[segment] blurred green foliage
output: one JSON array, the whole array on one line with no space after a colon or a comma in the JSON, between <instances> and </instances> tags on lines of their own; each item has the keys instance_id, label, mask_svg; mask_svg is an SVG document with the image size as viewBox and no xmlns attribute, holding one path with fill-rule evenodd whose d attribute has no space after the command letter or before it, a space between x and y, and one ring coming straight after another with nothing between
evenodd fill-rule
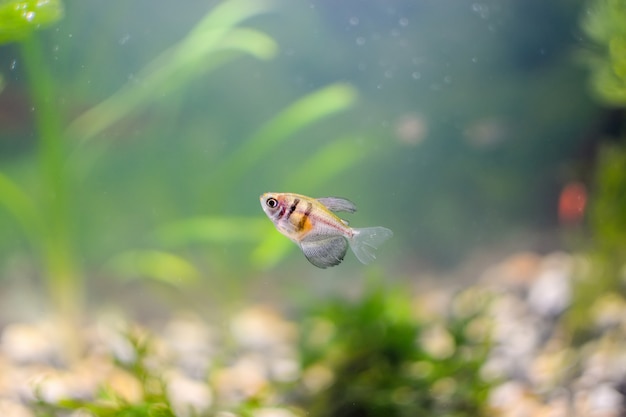
<instances>
[{"instance_id":1,"label":"blurred green foliage","mask_svg":"<svg viewBox=\"0 0 626 417\"><path fill-rule=\"evenodd\" d=\"M594 0L589 2L582 22L582 26L586 34L600 49L593 54L589 54L589 63L592 69L591 81L594 93L603 101L609 104L624 107L626 103L626 4L619 0Z\"/></svg>"},{"instance_id":2,"label":"blurred green foliage","mask_svg":"<svg viewBox=\"0 0 626 417\"><path fill-rule=\"evenodd\" d=\"M73 122L65 133L62 114L57 103L58 88L49 69L40 39L13 25L8 25L20 34L13 37L19 39L25 69L29 81L38 135L39 193L29 197L29 191L5 175L0 173L0 202L18 221L43 259L43 272L53 304L63 315L76 317L80 309L82 286L82 276L78 269L74 215L82 209L76 202L80 201L76 184L81 178L73 164L84 151L67 139L84 141L91 138L168 91L179 89L199 76L241 54L249 54L262 58L269 58L274 52L274 42L261 32L236 27L245 19L267 10L267 3L234 0L222 4L209 14L177 45L150 64L141 73L144 81L141 85L129 84L108 99L86 111ZM163 279L163 275L170 272L173 264L179 273L184 261L175 259L174 255L153 252L148 256L127 256L116 263L119 269L130 264L138 264L144 274L150 272L148 276ZM24 25L29 25L39 14L23 1L11 8L25 13ZM59 3L38 2L36 6L56 4L60 8ZM49 9L47 14L42 12L41 17L48 19ZM191 273L188 267L185 276ZM43 23L38 21L36 27Z\"/></svg>"},{"instance_id":3,"label":"blurred green foliage","mask_svg":"<svg viewBox=\"0 0 626 417\"><path fill-rule=\"evenodd\" d=\"M116 366L130 374L140 382L139 386L141 390L141 402L132 402L125 398L124 395L106 386L101 387L98 397L90 401L75 399L64 399L56 403L51 403L39 397L34 406L37 417L52 417L63 416L72 411L100 417L176 417L166 390L166 385L162 378L163 369L155 369L149 365L150 355L154 355L154 344L149 334L145 332L131 331L124 336L133 352L133 358L127 362L116 361Z\"/></svg>"},{"instance_id":4,"label":"blurred green foliage","mask_svg":"<svg viewBox=\"0 0 626 417\"><path fill-rule=\"evenodd\" d=\"M626 149L623 144L608 143L606 142L626 139L624 110L626 106L626 5L623 1L605 0L589 0L581 25L588 38L594 42L594 47L586 50L586 63L591 69L591 85L595 96L603 103L622 109L620 119L616 122L617 132L601 133L606 135L613 134L619 137L602 137L603 142L595 158L588 212L589 237L587 251L588 264L575 288L573 306L566 319L576 341L586 340L590 335L594 318L593 311L606 296L626 297Z\"/></svg>"},{"instance_id":5,"label":"blurred green foliage","mask_svg":"<svg viewBox=\"0 0 626 417\"><path fill-rule=\"evenodd\" d=\"M0 44L10 42L22 40L34 31L54 23L61 19L63 15L63 3L59 0L2 0L0 3Z\"/></svg>"},{"instance_id":6,"label":"blurred green foliage","mask_svg":"<svg viewBox=\"0 0 626 417\"><path fill-rule=\"evenodd\" d=\"M35 31L59 20L64 15L61 1L3 1L0 5L0 42L17 41L24 64L31 97L38 140L38 153L37 164L41 190L37 198L31 198L24 189L0 171L0 203L13 215L23 228L42 261L50 297L58 312L68 318L76 317L81 289L69 231L68 180L64 159L65 147L62 136L61 115L54 101L56 87L44 59L40 41Z\"/></svg>"},{"instance_id":7,"label":"blurred green foliage","mask_svg":"<svg viewBox=\"0 0 626 417\"><path fill-rule=\"evenodd\" d=\"M591 335L587 332L592 328L594 318L593 311L604 295L613 294L624 299L626 295L626 211L626 151L623 145L604 145L597 158L593 184L593 191L590 197L589 222L590 237L587 252L588 267L583 270L575 288L572 308L567 318L569 326L576 341L585 340Z\"/></svg>"},{"instance_id":8,"label":"blurred green foliage","mask_svg":"<svg viewBox=\"0 0 626 417\"><path fill-rule=\"evenodd\" d=\"M321 306L306 322L302 330L301 352L304 376L303 408L312 416L339 417L363 416L407 417L420 416L465 417L486 415L486 400L490 384L481 378L480 372L489 348L487 324L480 320L483 299L474 294L468 297L459 296L456 306L466 305L450 312L449 317L432 320L416 315L417 307L408 295L400 289L392 290L370 287L359 301L350 303L343 300L330 301Z\"/></svg>"},{"instance_id":9,"label":"blurred green foliage","mask_svg":"<svg viewBox=\"0 0 626 417\"><path fill-rule=\"evenodd\" d=\"M626 201L626 150L624 146L612 145L607 145L600 152L594 178L594 192L590 215L590 219L593 236L593 245L599 252L603 253L614 262L617 261L619 267L626 259Z\"/></svg>"},{"instance_id":10,"label":"blurred green foliage","mask_svg":"<svg viewBox=\"0 0 626 417\"><path fill-rule=\"evenodd\" d=\"M95 398L62 399L54 403L39 397L34 408L40 417L65 416L68 412L81 410L95 416L184 416L213 417L228 412L241 417L264 415L260 410L284 410L284 416L366 416L407 417L411 416L474 417L487 416L486 400L492 385L481 377L481 369L490 347L490 321L483 313L487 311L490 297L485 290L473 289L458 293L450 302L445 317L421 307L420 300L399 289L389 290L372 284L360 298L352 302L337 299L324 302L299 320L299 353L302 368L296 380L288 382L269 381L260 394L249 396L239 392L241 380L229 387L228 379L213 377L234 364L228 359L243 354L233 346L228 346L229 352L217 352L210 370L197 381L209 390L209 400L198 410L191 404L178 402L168 384L168 377L175 368L158 338L144 328L133 326L123 332L124 359L106 358L115 361L114 366L139 384L139 393L134 384L103 385ZM272 355L266 345L259 351ZM221 380L225 387L216 386Z\"/></svg>"}]
</instances>

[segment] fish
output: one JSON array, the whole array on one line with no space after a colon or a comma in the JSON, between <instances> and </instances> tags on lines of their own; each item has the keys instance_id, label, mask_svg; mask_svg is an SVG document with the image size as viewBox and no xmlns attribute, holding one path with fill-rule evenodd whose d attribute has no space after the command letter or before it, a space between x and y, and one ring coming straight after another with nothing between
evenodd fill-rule
<instances>
[{"instance_id":1,"label":"fish","mask_svg":"<svg viewBox=\"0 0 626 417\"><path fill-rule=\"evenodd\" d=\"M368 264L376 259L374 250L394 234L390 229L383 227L351 228L347 221L340 218L334 213L339 212L355 213L357 209L355 204L344 198L335 197L313 198L298 194L269 192L260 195L260 203L265 213L273 223L277 230L298 245L309 262L320 268L334 267L342 262L349 246L361 264Z\"/></svg>"}]
</instances>

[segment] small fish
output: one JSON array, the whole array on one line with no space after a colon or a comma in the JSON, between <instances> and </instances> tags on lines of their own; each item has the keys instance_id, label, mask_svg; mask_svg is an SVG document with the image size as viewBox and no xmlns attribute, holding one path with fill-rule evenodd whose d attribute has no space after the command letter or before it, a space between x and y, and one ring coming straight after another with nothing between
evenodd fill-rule
<instances>
[{"instance_id":1,"label":"small fish","mask_svg":"<svg viewBox=\"0 0 626 417\"><path fill-rule=\"evenodd\" d=\"M375 259L374 250L382 243L393 235L392 231L384 227L354 228L349 227L347 221L341 219L332 212L343 211L353 214L356 210L356 206L347 199L332 197L320 198L316 199L293 193L266 193L260 196L261 206L266 214L274 224L277 230L297 244L301 249L307 259L314 265L320 268L325 268L337 265L342 262L349 246L361 263L368 264Z\"/></svg>"}]
</instances>

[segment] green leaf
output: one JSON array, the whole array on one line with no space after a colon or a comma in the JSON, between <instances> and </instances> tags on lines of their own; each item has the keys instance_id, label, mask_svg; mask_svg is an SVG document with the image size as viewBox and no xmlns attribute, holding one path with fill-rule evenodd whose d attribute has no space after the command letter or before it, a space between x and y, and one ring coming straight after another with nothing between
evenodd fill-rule
<instances>
[{"instance_id":1,"label":"green leaf","mask_svg":"<svg viewBox=\"0 0 626 417\"><path fill-rule=\"evenodd\" d=\"M20 224L29 238L35 243L40 240L43 230L43 222L35 207L34 202L25 194L21 188L6 176L0 173L0 206L4 206L5 208Z\"/></svg>"},{"instance_id":2,"label":"green leaf","mask_svg":"<svg viewBox=\"0 0 626 417\"><path fill-rule=\"evenodd\" d=\"M307 157L298 170L291 175L283 188L286 189L300 189L305 188L310 189L318 187L326 183L351 167L362 161L373 152L373 148L363 144L362 138L349 136L348 137L335 140L319 150L314 154Z\"/></svg>"},{"instance_id":3,"label":"green leaf","mask_svg":"<svg viewBox=\"0 0 626 417\"><path fill-rule=\"evenodd\" d=\"M230 156L225 158L223 162L215 171L220 174L215 176L223 187L228 187L245 173L252 165L271 153L277 147L300 130L326 117L330 116L348 108L356 101L357 91L350 85L340 83L331 85L310 94L292 104L262 127Z\"/></svg>"},{"instance_id":4,"label":"green leaf","mask_svg":"<svg viewBox=\"0 0 626 417\"><path fill-rule=\"evenodd\" d=\"M240 217L202 217L178 221L162 227L157 233L158 240L168 247L178 247L195 243L219 243L256 242L260 240L269 230L271 225L266 219L259 217L254 218Z\"/></svg>"},{"instance_id":5,"label":"green leaf","mask_svg":"<svg viewBox=\"0 0 626 417\"><path fill-rule=\"evenodd\" d=\"M30 33L34 31L54 23L63 18L63 6L60 0L38 0L6 1L0 2L0 44L21 40Z\"/></svg>"},{"instance_id":6,"label":"green leaf","mask_svg":"<svg viewBox=\"0 0 626 417\"><path fill-rule=\"evenodd\" d=\"M181 257L167 252L151 250L135 250L122 253L113 258L109 263L109 268L114 272L125 278L130 279L145 278L163 282L177 286L186 285L197 281L199 277L199 273L193 265Z\"/></svg>"},{"instance_id":7,"label":"green leaf","mask_svg":"<svg viewBox=\"0 0 626 417\"><path fill-rule=\"evenodd\" d=\"M84 141L91 139L133 112L178 89L198 76L220 67L242 53L262 59L268 59L274 56L277 49L276 43L269 36L254 30L235 27L248 18L268 10L268 3L263 1L243 0L234 0L222 3L210 13L178 44L162 53L139 72L137 82L126 85L104 101L90 109L73 121L68 130L69 135Z\"/></svg>"},{"instance_id":8,"label":"green leaf","mask_svg":"<svg viewBox=\"0 0 626 417\"><path fill-rule=\"evenodd\" d=\"M252 253L251 256L251 260L254 265L260 268L267 269L276 265L292 250L297 247L290 240L278 232L279 231L272 230Z\"/></svg>"}]
</instances>

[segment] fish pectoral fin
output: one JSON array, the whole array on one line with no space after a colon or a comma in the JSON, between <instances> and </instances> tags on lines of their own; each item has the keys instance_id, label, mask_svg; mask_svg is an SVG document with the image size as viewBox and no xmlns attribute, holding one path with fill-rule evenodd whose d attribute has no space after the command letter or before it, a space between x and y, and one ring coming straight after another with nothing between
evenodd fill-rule
<instances>
[{"instance_id":1,"label":"fish pectoral fin","mask_svg":"<svg viewBox=\"0 0 626 417\"><path fill-rule=\"evenodd\" d=\"M330 210L335 212L342 211L353 213L357 211L356 205L350 201L346 199L337 197L327 197L323 198L318 198L317 200Z\"/></svg>"},{"instance_id":2,"label":"fish pectoral fin","mask_svg":"<svg viewBox=\"0 0 626 417\"><path fill-rule=\"evenodd\" d=\"M325 268L337 265L342 262L346 253L348 246L347 240L342 236L337 235L335 236L317 236L313 238L305 239L300 242L300 247L306 258L314 265L320 268Z\"/></svg>"}]
</instances>

